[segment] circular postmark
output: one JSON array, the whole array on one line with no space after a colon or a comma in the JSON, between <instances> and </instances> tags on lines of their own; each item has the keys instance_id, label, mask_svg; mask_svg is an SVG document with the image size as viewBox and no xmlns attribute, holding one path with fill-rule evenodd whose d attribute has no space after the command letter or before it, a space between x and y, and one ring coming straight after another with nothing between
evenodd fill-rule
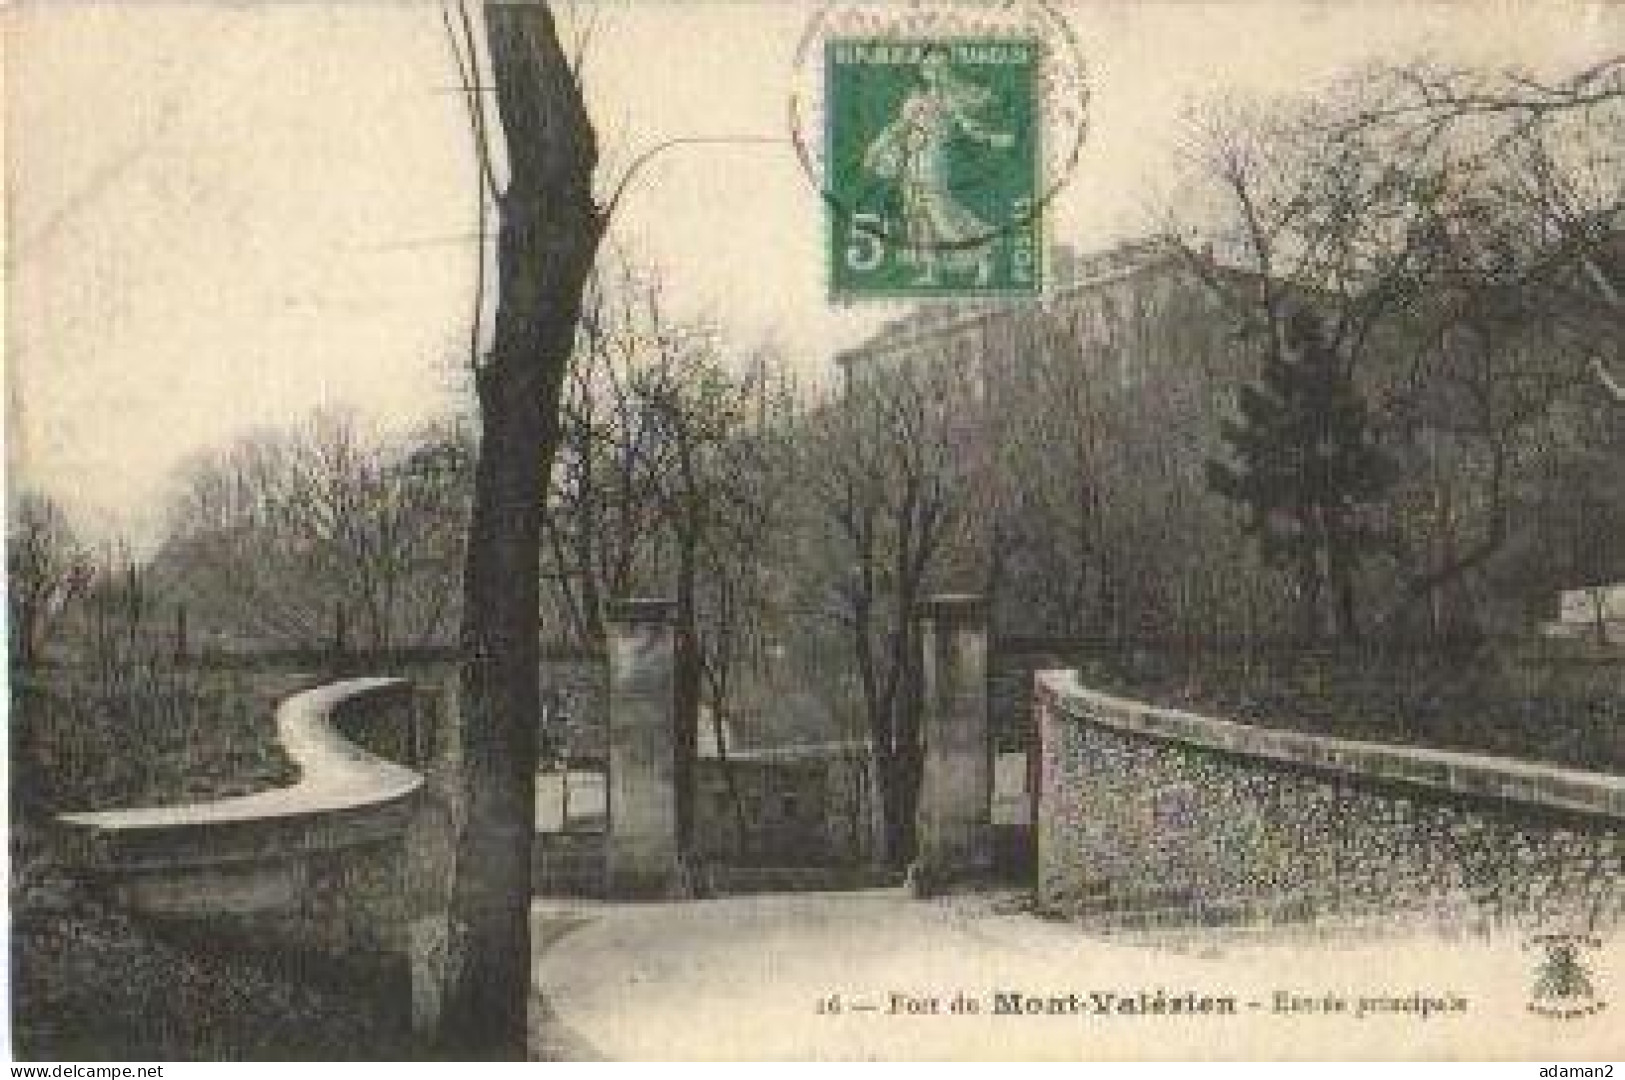
<instances>
[{"instance_id":1,"label":"circular postmark","mask_svg":"<svg viewBox=\"0 0 1625 1080\"><path fill-rule=\"evenodd\" d=\"M834 294L906 296L1036 293L1040 286L1043 209L1075 174L1087 130L1089 83L1081 48L1071 27L1045 0L1003 0L999 3L913 0L905 3L830 3L811 19L798 44L788 120L797 158L827 207L831 289Z\"/></svg>"}]
</instances>

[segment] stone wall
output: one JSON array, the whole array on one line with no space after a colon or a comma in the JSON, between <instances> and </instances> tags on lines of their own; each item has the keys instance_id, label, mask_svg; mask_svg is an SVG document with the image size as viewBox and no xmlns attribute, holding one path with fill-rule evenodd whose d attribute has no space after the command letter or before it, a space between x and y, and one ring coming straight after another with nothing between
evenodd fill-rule
<instances>
[{"instance_id":1,"label":"stone wall","mask_svg":"<svg viewBox=\"0 0 1625 1080\"><path fill-rule=\"evenodd\" d=\"M534 837L532 857L532 887L535 895L553 897L579 897L601 899L607 895L606 870L606 838L604 832L537 832Z\"/></svg>"},{"instance_id":2,"label":"stone wall","mask_svg":"<svg viewBox=\"0 0 1625 1080\"><path fill-rule=\"evenodd\" d=\"M1624 841L1625 779L1477 755L1371 744L1253 727L1111 697L1085 689L1070 671L1040 674L1034 692L1041 748L1038 824L1038 904L1051 913L1129 921L1343 920L1420 922L1459 928L1498 926L1568 930L1613 926L1625 915Z\"/></svg>"},{"instance_id":3,"label":"stone wall","mask_svg":"<svg viewBox=\"0 0 1625 1080\"><path fill-rule=\"evenodd\" d=\"M696 853L708 863L765 866L821 866L862 863L870 856L874 829L869 819L871 778L867 748L859 744L829 744L731 753L725 763L717 757L703 757L697 762L695 840Z\"/></svg>"},{"instance_id":4,"label":"stone wall","mask_svg":"<svg viewBox=\"0 0 1625 1080\"><path fill-rule=\"evenodd\" d=\"M602 762L607 754L607 719L609 696L609 665L607 656L601 651L572 651L560 647L543 651L539 676L544 705L544 716L541 737L544 748L556 756L564 753L575 762Z\"/></svg>"},{"instance_id":5,"label":"stone wall","mask_svg":"<svg viewBox=\"0 0 1625 1080\"><path fill-rule=\"evenodd\" d=\"M996 646L990 651L988 682L989 706L989 725L995 753L1025 751L1034 741L1032 694L1033 677L1037 671L1056 667L1055 658L1050 652L1004 649Z\"/></svg>"}]
</instances>

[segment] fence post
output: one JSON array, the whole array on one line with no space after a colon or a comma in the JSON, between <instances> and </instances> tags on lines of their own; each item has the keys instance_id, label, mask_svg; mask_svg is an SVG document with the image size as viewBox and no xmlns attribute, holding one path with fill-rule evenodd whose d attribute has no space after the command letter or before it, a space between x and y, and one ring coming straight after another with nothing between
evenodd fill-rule
<instances>
[{"instance_id":1,"label":"fence post","mask_svg":"<svg viewBox=\"0 0 1625 1080\"><path fill-rule=\"evenodd\" d=\"M187 608L185 604L176 604L175 611L174 642L174 660L177 665L183 664L188 660L189 654Z\"/></svg>"},{"instance_id":2,"label":"fence post","mask_svg":"<svg viewBox=\"0 0 1625 1080\"><path fill-rule=\"evenodd\" d=\"M926 892L933 886L989 873L993 859L991 816L991 748L988 728L986 603L977 595L938 595L923 601L918 610L924 664L923 767L917 813L918 857L914 881Z\"/></svg>"},{"instance_id":3,"label":"fence post","mask_svg":"<svg viewBox=\"0 0 1625 1080\"><path fill-rule=\"evenodd\" d=\"M613 897L667 895L680 885L677 839L674 674L674 602L664 599L628 599L612 603L608 612L610 677L605 858L606 894Z\"/></svg>"}]
</instances>

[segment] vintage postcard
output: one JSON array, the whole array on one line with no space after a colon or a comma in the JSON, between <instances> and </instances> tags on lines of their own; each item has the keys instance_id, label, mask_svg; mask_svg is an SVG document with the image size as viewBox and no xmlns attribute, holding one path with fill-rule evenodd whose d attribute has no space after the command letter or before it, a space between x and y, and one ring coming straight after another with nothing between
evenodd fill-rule
<instances>
[{"instance_id":1,"label":"vintage postcard","mask_svg":"<svg viewBox=\"0 0 1625 1080\"><path fill-rule=\"evenodd\" d=\"M1611 1076L1625 1033L1625 5L1567 0L1432 3L1287 0L716 0L13 0L3 19L10 1055L46 1065L265 1060L1508 1060L1541 1062L1553 1077Z\"/></svg>"}]
</instances>

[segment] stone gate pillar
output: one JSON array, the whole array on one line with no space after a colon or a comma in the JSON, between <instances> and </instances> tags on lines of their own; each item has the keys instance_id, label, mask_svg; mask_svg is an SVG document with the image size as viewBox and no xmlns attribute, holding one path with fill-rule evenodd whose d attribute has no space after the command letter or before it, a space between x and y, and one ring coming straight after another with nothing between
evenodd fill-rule
<instances>
[{"instance_id":1,"label":"stone gate pillar","mask_svg":"<svg viewBox=\"0 0 1625 1080\"><path fill-rule=\"evenodd\" d=\"M606 894L612 897L665 896L677 883L678 867L674 737L674 602L662 599L632 599L613 602L608 610L610 685L607 725L608 761L605 851Z\"/></svg>"},{"instance_id":2,"label":"stone gate pillar","mask_svg":"<svg viewBox=\"0 0 1625 1080\"><path fill-rule=\"evenodd\" d=\"M986 874L991 869L993 858L991 815L992 773L987 711L987 618L984 598L976 595L939 595L925 600L918 609L924 665L922 727L924 758L916 821L919 871L933 884Z\"/></svg>"}]
</instances>

